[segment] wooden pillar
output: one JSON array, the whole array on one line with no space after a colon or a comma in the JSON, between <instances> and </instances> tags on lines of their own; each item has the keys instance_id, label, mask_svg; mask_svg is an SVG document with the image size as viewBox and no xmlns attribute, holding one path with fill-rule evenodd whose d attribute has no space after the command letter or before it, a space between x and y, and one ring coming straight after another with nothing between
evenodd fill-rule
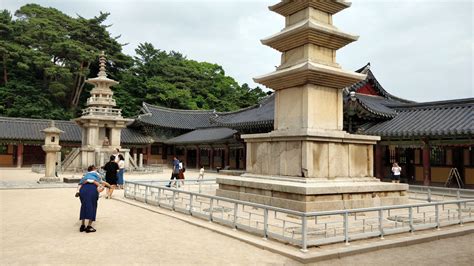
<instances>
[{"instance_id":1,"label":"wooden pillar","mask_svg":"<svg viewBox=\"0 0 474 266\"><path fill-rule=\"evenodd\" d=\"M147 145L147 152L146 157L147 165L150 165L151 163L151 144Z\"/></svg>"},{"instance_id":2,"label":"wooden pillar","mask_svg":"<svg viewBox=\"0 0 474 266\"><path fill-rule=\"evenodd\" d=\"M201 152L199 146L196 146L196 168L200 169L201 167Z\"/></svg>"},{"instance_id":3,"label":"wooden pillar","mask_svg":"<svg viewBox=\"0 0 474 266\"><path fill-rule=\"evenodd\" d=\"M209 157L210 163L210 169L214 169L214 149L212 146L210 149L210 159Z\"/></svg>"},{"instance_id":4,"label":"wooden pillar","mask_svg":"<svg viewBox=\"0 0 474 266\"><path fill-rule=\"evenodd\" d=\"M431 182L431 175L430 156L430 148L428 140L424 141L423 152L423 183L425 186L429 186Z\"/></svg>"},{"instance_id":5,"label":"wooden pillar","mask_svg":"<svg viewBox=\"0 0 474 266\"><path fill-rule=\"evenodd\" d=\"M376 177L382 180L384 177L384 169L383 161L385 146L379 145L381 144L376 144L375 147L375 155L374 162L375 174L374 172L375 177Z\"/></svg>"},{"instance_id":6,"label":"wooden pillar","mask_svg":"<svg viewBox=\"0 0 474 266\"><path fill-rule=\"evenodd\" d=\"M20 168L22 167L23 163L23 159L24 145L23 143L19 143L17 146L17 167Z\"/></svg>"},{"instance_id":7,"label":"wooden pillar","mask_svg":"<svg viewBox=\"0 0 474 266\"><path fill-rule=\"evenodd\" d=\"M183 166L187 167L186 168L188 167L187 163L188 155L188 151L187 147L184 147L184 159L182 160L183 162Z\"/></svg>"},{"instance_id":8,"label":"wooden pillar","mask_svg":"<svg viewBox=\"0 0 474 266\"><path fill-rule=\"evenodd\" d=\"M230 165L229 159L230 155L230 151L229 146L228 144L225 145L224 156L224 164L223 168L224 168L229 165Z\"/></svg>"},{"instance_id":9,"label":"wooden pillar","mask_svg":"<svg viewBox=\"0 0 474 266\"><path fill-rule=\"evenodd\" d=\"M162 159L165 160L167 159L167 147L163 142L161 145Z\"/></svg>"}]
</instances>

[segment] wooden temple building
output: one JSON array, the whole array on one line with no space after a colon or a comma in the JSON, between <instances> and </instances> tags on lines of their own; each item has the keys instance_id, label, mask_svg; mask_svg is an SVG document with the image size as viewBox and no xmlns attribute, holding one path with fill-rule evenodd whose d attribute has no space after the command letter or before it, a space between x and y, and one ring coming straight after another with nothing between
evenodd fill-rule
<instances>
[{"instance_id":1,"label":"wooden temple building","mask_svg":"<svg viewBox=\"0 0 474 266\"><path fill-rule=\"evenodd\" d=\"M402 168L402 175L409 182L422 182L427 185L433 182L445 182L451 169L456 168L459 172L464 183L474 187L474 113L473 109L474 98L418 103L397 97L387 92L377 80L368 65L356 71L367 75L366 79L344 89L344 130L351 133L381 136L381 140L374 148L374 175L379 178L389 177L392 162L398 162ZM245 169L246 155L245 142L240 138L241 134L272 132L274 125L274 96L270 95L261 100L257 105L232 112L217 112L213 110L182 110L166 108L143 103L141 113L122 131L121 140L122 147L129 149L132 154L143 154L144 164L169 164L173 156L177 156L189 168L197 168L203 166L207 169ZM44 163L44 152L40 149L44 139L40 131L49 125L49 120L0 117L0 166L14 166L19 167ZM72 149L81 145L81 134L80 127L72 121L56 121L56 126L65 132L61 138L63 157Z\"/></svg>"}]
</instances>

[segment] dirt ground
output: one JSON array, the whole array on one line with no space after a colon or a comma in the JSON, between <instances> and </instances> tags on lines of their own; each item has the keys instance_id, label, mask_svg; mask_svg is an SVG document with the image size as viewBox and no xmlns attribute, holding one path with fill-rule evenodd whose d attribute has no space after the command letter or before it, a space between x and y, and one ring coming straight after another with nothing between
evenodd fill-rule
<instances>
[{"instance_id":1,"label":"dirt ground","mask_svg":"<svg viewBox=\"0 0 474 266\"><path fill-rule=\"evenodd\" d=\"M19 265L32 264L91 264L127 265L132 264L191 265L298 265L298 262L278 254L273 253L205 229L159 214L126 204L116 200L100 199L95 227L98 232L86 234L78 231L80 224L78 220L80 201L74 197L75 188L66 187L45 189L0 189L0 265L15 264ZM325 261L314 265L393 265L402 263L408 265L471 265L474 260L474 233L465 236L452 238L405 247L386 249L359 255ZM26 170L0 169L0 181L7 183L33 183L41 176ZM168 179L168 173L145 176L129 176L130 179ZM117 191L117 197L124 191Z\"/></svg>"}]
</instances>

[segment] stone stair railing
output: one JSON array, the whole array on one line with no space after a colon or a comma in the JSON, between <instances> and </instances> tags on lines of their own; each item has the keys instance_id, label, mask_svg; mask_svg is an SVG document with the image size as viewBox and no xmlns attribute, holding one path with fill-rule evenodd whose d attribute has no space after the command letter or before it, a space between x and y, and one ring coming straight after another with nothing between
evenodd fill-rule
<instances>
[{"instance_id":1,"label":"stone stair railing","mask_svg":"<svg viewBox=\"0 0 474 266\"><path fill-rule=\"evenodd\" d=\"M80 152L80 148L74 148L66 157L61 163L61 171L64 172L69 167L79 154Z\"/></svg>"}]
</instances>

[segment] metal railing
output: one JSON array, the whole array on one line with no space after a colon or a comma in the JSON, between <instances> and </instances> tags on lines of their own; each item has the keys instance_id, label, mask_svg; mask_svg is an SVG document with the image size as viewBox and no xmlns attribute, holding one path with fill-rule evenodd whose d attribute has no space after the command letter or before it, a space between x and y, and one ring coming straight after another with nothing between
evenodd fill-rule
<instances>
[{"instance_id":1,"label":"metal railing","mask_svg":"<svg viewBox=\"0 0 474 266\"><path fill-rule=\"evenodd\" d=\"M438 229L445 226L456 224L462 224L474 221L474 199L458 199L441 202L433 202L357 209L315 212L301 212L259 204L167 187L148 181L125 181L125 197L156 206L187 214L255 234L260 235L264 238L270 238L301 247L301 251L306 252L308 247L333 243L343 242L347 244L354 240L375 237L379 237L383 239L386 235L434 228Z\"/></svg>"},{"instance_id":2,"label":"metal railing","mask_svg":"<svg viewBox=\"0 0 474 266\"><path fill-rule=\"evenodd\" d=\"M409 185L410 199L421 200L425 200L429 202L434 201L441 201L457 199L474 199L474 190L470 189L449 188L441 187L421 186L413 185Z\"/></svg>"}]
</instances>

